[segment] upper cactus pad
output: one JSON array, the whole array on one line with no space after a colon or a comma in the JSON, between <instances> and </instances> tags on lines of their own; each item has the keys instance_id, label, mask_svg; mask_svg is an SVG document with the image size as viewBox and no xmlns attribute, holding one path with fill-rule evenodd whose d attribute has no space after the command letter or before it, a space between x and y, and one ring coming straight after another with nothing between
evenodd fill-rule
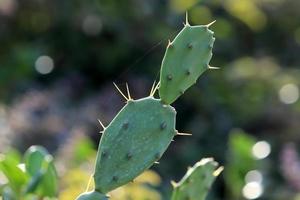
<instances>
[{"instance_id":1,"label":"upper cactus pad","mask_svg":"<svg viewBox=\"0 0 300 200\"><path fill-rule=\"evenodd\" d=\"M162 63L160 77L160 84L159 93L160 97L164 103L169 104L173 103L176 99L180 96L191 86L196 83L197 80L200 75L209 68L209 63L212 56L212 50L214 41L213 32L209 29L209 25L191 26L187 24L183 29L176 37L173 41L169 43L164 56Z\"/></svg>"},{"instance_id":2,"label":"upper cactus pad","mask_svg":"<svg viewBox=\"0 0 300 200\"><path fill-rule=\"evenodd\" d=\"M222 167L215 169L218 167L218 163L216 162L211 158L205 158L198 162L191 168L189 168L187 172L180 182L178 183L173 183L174 189L172 197L172 200L205 200L206 197L211 186L215 179L223 169Z\"/></svg>"},{"instance_id":3,"label":"upper cactus pad","mask_svg":"<svg viewBox=\"0 0 300 200\"><path fill-rule=\"evenodd\" d=\"M104 131L99 146L94 177L96 190L104 194L126 183L131 181L160 158L167 148L176 132L175 127L175 119L176 113L174 109L170 106L162 104L160 100L150 97L139 99L140 100L130 100L118 114Z\"/></svg>"}]
</instances>

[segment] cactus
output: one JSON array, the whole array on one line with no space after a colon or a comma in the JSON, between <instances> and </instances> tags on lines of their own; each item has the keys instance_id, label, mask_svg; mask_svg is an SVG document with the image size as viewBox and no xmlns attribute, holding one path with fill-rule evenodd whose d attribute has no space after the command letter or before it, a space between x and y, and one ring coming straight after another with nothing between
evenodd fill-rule
<instances>
[{"instance_id":1,"label":"cactus","mask_svg":"<svg viewBox=\"0 0 300 200\"><path fill-rule=\"evenodd\" d=\"M212 56L212 50L215 39L213 36L213 32L208 28L213 22L207 25L194 26L190 26L187 20L183 29L176 37L172 42L169 41L162 63L160 77L160 82L159 93L160 97L165 104L171 104L180 96L191 86L196 83L199 76L209 68L213 69L214 68L209 66L209 62Z\"/></svg>"},{"instance_id":2,"label":"cactus","mask_svg":"<svg viewBox=\"0 0 300 200\"><path fill-rule=\"evenodd\" d=\"M94 174L96 190L101 192L106 193L118 187L131 181L160 158L170 143L173 137L176 133L175 128L175 111L171 106L163 105L159 100L152 97L149 97L138 100L130 100L109 125L104 130L99 146L99 152L97 157L95 174Z\"/></svg>"},{"instance_id":3,"label":"cactus","mask_svg":"<svg viewBox=\"0 0 300 200\"><path fill-rule=\"evenodd\" d=\"M176 112L174 108L169 105L173 102L187 89L194 84L198 77L206 70L210 68L208 64L211 58L214 39L213 32L208 29L211 24L203 26L190 26L186 21L186 25L173 42L169 42L164 59L162 63L160 81L157 85L153 84L149 97L144 98L137 100L132 100L127 84L127 96L123 94L119 88L115 85L118 90L127 101L126 105L122 109L107 127L100 122L103 128L103 135L99 144L94 175L95 191L84 193L76 199L81 200L87 200L106 199L105 194L131 181L159 160L171 142L175 135L183 135L175 130L175 122ZM158 88L161 99L154 98L154 94ZM208 167L207 171L215 169ZM209 179L208 185L213 180Z\"/></svg>"},{"instance_id":4,"label":"cactus","mask_svg":"<svg viewBox=\"0 0 300 200\"><path fill-rule=\"evenodd\" d=\"M200 161L196 163L193 167L189 168L187 172L180 182L176 183L172 181L172 184L174 188L171 200L205 200L206 197L211 186L215 179L220 173L223 169L223 167L218 167L218 163L216 162L211 158L205 158Z\"/></svg>"}]
</instances>

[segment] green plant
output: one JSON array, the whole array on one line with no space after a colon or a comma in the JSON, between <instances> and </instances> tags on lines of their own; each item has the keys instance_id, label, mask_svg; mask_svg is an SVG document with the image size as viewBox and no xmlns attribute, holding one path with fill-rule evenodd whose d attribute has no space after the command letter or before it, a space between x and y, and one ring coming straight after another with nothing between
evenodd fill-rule
<instances>
[{"instance_id":1,"label":"green plant","mask_svg":"<svg viewBox=\"0 0 300 200\"><path fill-rule=\"evenodd\" d=\"M161 74L159 83L157 85L153 84L149 97L136 100L132 100L127 84L127 96L122 93L120 89L116 86L119 91L127 101L126 104L108 126L106 127L100 122L103 128L103 134L99 145L94 175L95 191L84 193L78 197L78 200L85 200L108 199L106 194L114 189L131 181L161 158L167 148L175 135L186 135L178 132L175 128L176 114L175 109L170 105L190 87L194 84L201 74L208 69L210 69L209 62L212 56L212 51L214 40L213 33L208 27L213 23L206 25L194 26L190 26L187 19L183 30L177 35L173 41L168 44L161 68ZM160 100L153 97L159 87ZM195 173L199 172L197 167L195 167ZM199 181L202 182L203 178L199 177ZM210 178L209 185L214 178Z\"/></svg>"},{"instance_id":2,"label":"green plant","mask_svg":"<svg viewBox=\"0 0 300 200\"><path fill-rule=\"evenodd\" d=\"M4 200L9 200L28 199L48 197L56 197L58 191L56 170L54 165L52 156L48 152L45 148L38 146L31 146L25 153L23 157L23 162L21 162L21 158L19 154L15 151L11 151L0 157L0 170L7 179L7 183L0 186L0 191Z\"/></svg>"},{"instance_id":3,"label":"green plant","mask_svg":"<svg viewBox=\"0 0 300 200\"><path fill-rule=\"evenodd\" d=\"M206 197L208 193L209 189L217 176L220 174L223 169L223 167L218 167L218 163L216 162L211 158L205 158L200 161L196 163L193 167L189 168L187 172L180 182L176 183L172 182L174 188L171 200L186 200L184 199L193 200L204 200Z\"/></svg>"}]
</instances>

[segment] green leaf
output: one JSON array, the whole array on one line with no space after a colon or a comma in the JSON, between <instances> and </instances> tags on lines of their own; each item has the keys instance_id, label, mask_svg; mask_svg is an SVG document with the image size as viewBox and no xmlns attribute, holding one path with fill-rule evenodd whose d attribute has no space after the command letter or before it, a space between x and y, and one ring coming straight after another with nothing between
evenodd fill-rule
<instances>
[{"instance_id":1,"label":"green leaf","mask_svg":"<svg viewBox=\"0 0 300 200\"><path fill-rule=\"evenodd\" d=\"M27 174L23 171L21 169L18 165L19 164L13 157L7 156L2 155L0 158L0 171L5 175L8 180L9 183L8 184L16 194L20 194L21 191L23 186L25 185L29 178Z\"/></svg>"},{"instance_id":2,"label":"green leaf","mask_svg":"<svg viewBox=\"0 0 300 200\"><path fill-rule=\"evenodd\" d=\"M46 156L50 155L47 150L43 147L39 146L31 146L25 153L24 158L24 162L26 167L26 171L32 176L33 176L39 172Z\"/></svg>"},{"instance_id":3,"label":"green leaf","mask_svg":"<svg viewBox=\"0 0 300 200\"><path fill-rule=\"evenodd\" d=\"M27 171L31 176L32 177L27 187L27 192L33 192L42 196L44 196L53 197L57 195L58 186L57 179L57 175L52 156L50 155L46 149L40 146L33 146L29 148L25 154L24 159Z\"/></svg>"}]
</instances>

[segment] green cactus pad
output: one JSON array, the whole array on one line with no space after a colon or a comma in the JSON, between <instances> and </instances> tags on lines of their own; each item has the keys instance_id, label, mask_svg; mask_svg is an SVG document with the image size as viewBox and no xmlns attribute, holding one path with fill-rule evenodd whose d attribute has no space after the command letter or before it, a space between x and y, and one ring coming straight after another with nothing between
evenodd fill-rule
<instances>
[{"instance_id":1,"label":"green cactus pad","mask_svg":"<svg viewBox=\"0 0 300 200\"><path fill-rule=\"evenodd\" d=\"M78 197L77 196L76 200L108 200L108 197L107 196L100 193L96 191L92 191L90 192L86 192L82 194Z\"/></svg>"},{"instance_id":2,"label":"green cactus pad","mask_svg":"<svg viewBox=\"0 0 300 200\"><path fill-rule=\"evenodd\" d=\"M161 157L171 142L173 137L176 133L175 126L175 119L176 113L173 107L164 104L158 99L154 99L152 96L137 100L130 100L106 128L103 133L99 146L94 177L95 185L96 190L104 194L114 189L131 181Z\"/></svg>"},{"instance_id":3,"label":"green cactus pad","mask_svg":"<svg viewBox=\"0 0 300 200\"><path fill-rule=\"evenodd\" d=\"M183 29L176 37L174 41L170 42L166 50L162 63L160 77L160 82L159 93L160 97L164 103L169 104L173 103L176 99L180 96L190 87L195 84L199 76L205 71L209 68L209 63L212 56L212 50L214 41L213 32L209 29L209 25L191 26L187 24Z\"/></svg>"},{"instance_id":4,"label":"green cactus pad","mask_svg":"<svg viewBox=\"0 0 300 200\"><path fill-rule=\"evenodd\" d=\"M172 200L205 200L206 197L210 188L216 177L217 176L219 175L223 168L221 167L220 166L217 170L218 164L219 163L215 162L212 158L205 158L198 162L191 168L189 168L187 172L180 182L178 183L173 183L174 188L172 196Z\"/></svg>"}]
</instances>

